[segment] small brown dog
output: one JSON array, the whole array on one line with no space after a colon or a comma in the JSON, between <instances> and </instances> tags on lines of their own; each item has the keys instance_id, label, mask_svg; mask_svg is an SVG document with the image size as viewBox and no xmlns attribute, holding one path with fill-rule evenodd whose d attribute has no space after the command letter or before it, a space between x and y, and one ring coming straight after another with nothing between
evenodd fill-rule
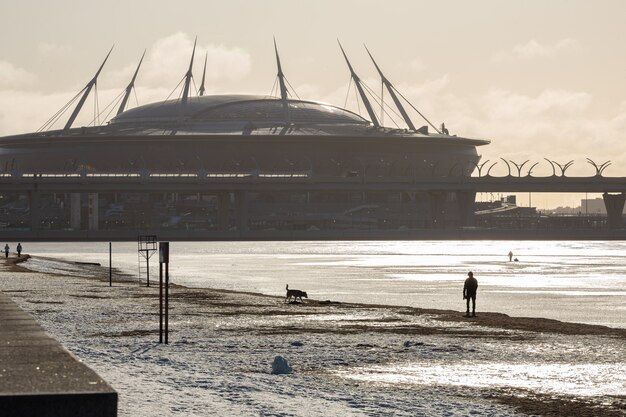
<instances>
[{"instance_id":1,"label":"small brown dog","mask_svg":"<svg viewBox=\"0 0 626 417\"><path fill-rule=\"evenodd\" d=\"M301 302L303 302L302 297L307 298L308 298L308 294L304 291L293 289L289 289L287 283L286 288L287 292L286 294L285 303L292 299L293 297L293 301L296 302L298 298L299 298Z\"/></svg>"}]
</instances>

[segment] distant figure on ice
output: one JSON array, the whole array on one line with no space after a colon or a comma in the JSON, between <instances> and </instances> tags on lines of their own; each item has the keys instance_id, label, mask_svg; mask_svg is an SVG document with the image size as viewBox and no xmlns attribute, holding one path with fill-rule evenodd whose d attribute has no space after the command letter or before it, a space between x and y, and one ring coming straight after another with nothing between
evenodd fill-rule
<instances>
[{"instance_id":1,"label":"distant figure on ice","mask_svg":"<svg viewBox=\"0 0 626 417\"><path fill-rule=\"evenodd\" d=\"M512 251L509 251L508 255L509 259L509 262L511 262L513 257L513 255Z\"/></svg>"},{"instance_id":2,"label":"distant figure on ice","mask_svg":"<svg viewBox=\"0 0 626 417\"><path fill-rule=\"evenodd\" d=\"M463 299L467 301L466 317L470 317L470 298L472 301L472 317L475 316L476 296L478 284L477 279L473 277L473 272L468 272L468 277L465 281L463 291Z\"/></svg>"},{"instance_id":3,"label":"distant figure on ice","mask_svg":"<svg viewBox=\"0 0 626 417\"><path fill-rule=\"evenodd\" d=\"M8 244L5 244L4 250L5 254L5 258L8 258L9 254L9 252L10 248Z\"/></svg>"},{"instance_id":4,"label":"distant figure on ice","mask_svg":"<svg viewBox=\"0 0 626 417\"><path fill-rule=\"evenodd\" d=\"M17 248L17 253L18 257L21 257L22 248L21 243L18 243L17 247L16 250Z\"/></svg>"}]
</instances>

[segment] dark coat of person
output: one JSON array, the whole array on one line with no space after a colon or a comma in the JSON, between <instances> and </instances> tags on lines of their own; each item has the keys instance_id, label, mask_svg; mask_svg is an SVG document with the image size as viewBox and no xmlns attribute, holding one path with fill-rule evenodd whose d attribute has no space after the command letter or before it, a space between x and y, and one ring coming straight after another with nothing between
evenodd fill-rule
<instances>
[{"instance_id":1,"label":"dark coat of person","mask_svg":"<svg viewBox=\"0 0 626 417\"><path fill-rule=\"evenodd\" d=\"M475 279L473 275L468 277L465 281L463 291L463 295L464 299L469 298L476 297L477 290L478 286L478 282L476 278Z\"/></svg>"}]
</instances>

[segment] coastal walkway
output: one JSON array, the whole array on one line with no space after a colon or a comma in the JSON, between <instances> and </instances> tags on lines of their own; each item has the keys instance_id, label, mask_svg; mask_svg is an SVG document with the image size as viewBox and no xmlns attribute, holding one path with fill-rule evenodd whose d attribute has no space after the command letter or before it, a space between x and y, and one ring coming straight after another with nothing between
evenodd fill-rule
<instances>
[{"instance_id":1,"label":"coastal walkway","mask_svg":"<svg viewBox=\"0 0 626 417\"><path fill-rule=\"evenodd\" d=\"M45 417L68 416L110 417L117 416L117 393L92 370L75 358L58 342L47 334L31 315L25 312L5 294L0 291L0 415L7 417L19 416L24 417Z\"/></svg>"}]
</instances>

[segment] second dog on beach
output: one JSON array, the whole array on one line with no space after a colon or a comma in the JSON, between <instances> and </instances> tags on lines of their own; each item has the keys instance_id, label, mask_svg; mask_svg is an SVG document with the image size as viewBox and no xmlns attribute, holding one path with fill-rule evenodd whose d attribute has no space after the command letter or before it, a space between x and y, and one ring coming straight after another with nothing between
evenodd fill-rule
<instances>
[{"instance_id":1,"label":"second dog on beach","mask_svg":"<svg viewBox=\"0 0 626 417\"><path fill-rule=\"evenodd\" d=\"M301 302L303 302L302 297L307 298L308 298L308 294L304 291L293 289L289 289L287 283L286 288L286 297L284 303L288 302L292 297L294 302L296 302L298 298L299 298Z\"/></svg>"}]
</instances>

